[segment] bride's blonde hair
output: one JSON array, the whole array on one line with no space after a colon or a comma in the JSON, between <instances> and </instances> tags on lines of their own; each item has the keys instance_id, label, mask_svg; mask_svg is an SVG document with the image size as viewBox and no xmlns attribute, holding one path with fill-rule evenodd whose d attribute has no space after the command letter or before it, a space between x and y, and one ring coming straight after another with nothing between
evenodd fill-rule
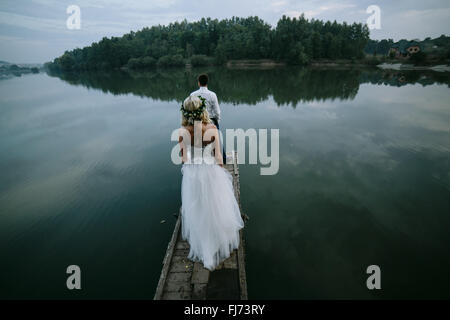
<instances>
[{"instance_id":1,"label":"bride's blonde hair","mask_svg":"<svg viewBox=\"0 0 450 320\"><path fill-rule=\"evenodd\" d=\"M211 123L208 112L205 107L203 111L199 116L194 119L193 115L189 115L187 114L198 109L202 107L202 99L201 101L199 97L194 96L190 96L185 99L183 103L183 108L188 112L186 113L182 112L181 115L182 121L181 119L181 124L182 126L186 126L193 125L195 120L196 121L201 121L206 124Z\"/></svg>"}]
</instances>

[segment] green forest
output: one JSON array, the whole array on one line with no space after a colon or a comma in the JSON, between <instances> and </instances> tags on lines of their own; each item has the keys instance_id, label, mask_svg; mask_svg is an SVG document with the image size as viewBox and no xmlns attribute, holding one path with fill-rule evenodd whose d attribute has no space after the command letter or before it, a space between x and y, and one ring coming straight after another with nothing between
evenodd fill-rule
<instances>
[{"instance_id":1,"label":"green forest","mask_svg":"<svg viewBox=\"0 0 450 320\"><path fill-rule=\"evenodd\" d=\"M88 88L96 89L116 95L129 94L165 101L177 100L180 104L186 97L186 93L197 87L197 74L204 72L210 76L210 85L220 98L221 102L237 105L242 103L253 105L265 100L272 98L278 106L289 105L295 108L298 104L329 99L351 100L357 95L360 85L365 83L380 84L398 87L410 84L418 84L425 86L437 83L450 86L450 80L446 73L427 71L405 71L359 68L346 69L320 68L306 68L299 66L295 66L287 68L249 69L243 70L224 67L209 67L192 69L176 68L170 69L155 69L144 72L124 71L120 70L84 72L48 72L49 76L57 77L73 85L82 85Z\"/></svg>"},{"instance_id":2,"label":"green forest","mask_svg":"<svg viewBox=\"0 0 450 320\"><path fill-rule=\"evenodd\" d=\"M364 57L364 49L369 40L369 30L365 24L357 23L351 24L317 20L308 20L303 15L297 18L282 16L275 28L257 17L235 18L221 20L205 18L195 22L184 21L172 23L166 26L162 25L148 27L136 32L132 31L120 37L105 38L86 47L67 51L61 56L46 64L49 69L65 71L98 70L108 70L124 68L143 70L157 67L184 66L187 62L194 66L221 65L230 60L247 59L269 59L293 65L306 65L312 60L323 59L358 59Z\"/></svg>"}]
</instances>

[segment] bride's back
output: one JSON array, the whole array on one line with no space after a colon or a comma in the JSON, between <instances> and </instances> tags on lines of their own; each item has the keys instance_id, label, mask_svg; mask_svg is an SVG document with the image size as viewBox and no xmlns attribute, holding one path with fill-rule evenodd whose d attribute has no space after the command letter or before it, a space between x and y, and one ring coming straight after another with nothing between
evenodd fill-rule
<instances>
[{"instance_id":1,"label":"bride's back","mask_svg":"<svg viewBox=\"0 0 450 320\"><path fill-rule=\"evenodd\" d=\"M201 123L201 136L198 137L195 136L196 130L200 133L200 126L199 124L184 126L182 128L188 131L190 135L190 142L191 146L203 147L215 141L215 134L217 129L215 125L211 123L207 124L203 123ZM199 139L201 137L201 142ZM196 127L193 126L198 126Z\"/></svg>"}]
</instances>

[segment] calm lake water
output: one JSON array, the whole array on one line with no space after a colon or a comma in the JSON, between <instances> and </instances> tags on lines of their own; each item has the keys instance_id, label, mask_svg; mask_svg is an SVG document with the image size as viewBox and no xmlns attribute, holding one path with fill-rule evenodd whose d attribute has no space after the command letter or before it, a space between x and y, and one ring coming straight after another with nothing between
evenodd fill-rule
<instances>
[{"instance_id":1,"label":"calm lake water","mask_svg":"<svg viewBox=\"0 0 450 320\"><path fill-rule=\"evenodd\" d=\"M204 70L175 70L142 74L106 73L53 76L45 74L29 75L0 81L0 298L152 298L159 278L163 257L175 223L173 215L180 207L181 168L170 161L170 153L175 143L170 140L170 134L180 123L179 107L181 102L195 87L198 72L208 71L211 79L210 88L218 94L223 115L222 128L278 128L280 132L280 165L278 175L260 176L260 165L240 165L242 209L251 217L245 230L249 297L254 299L415 298L450 298L450 104L450 74L365 70L276 69L272 70L233 70L213 68ZM66 267L73 264L80 265L82 272L82 291L66 290ZM368 291L366 268L373 263L381 267L381 291Z\"/></svg>"}]
</instances>

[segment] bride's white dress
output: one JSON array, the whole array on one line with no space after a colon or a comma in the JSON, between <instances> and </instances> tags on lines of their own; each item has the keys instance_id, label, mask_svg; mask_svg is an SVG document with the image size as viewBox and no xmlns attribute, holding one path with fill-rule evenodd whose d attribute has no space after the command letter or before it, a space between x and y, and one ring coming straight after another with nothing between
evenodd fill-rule
<instances>
[{"instance_id":1,"label":"bride's white dress","mask_svg":"<svg viewBox=\"0 0 450 320\"><path fill-rule=\"evenodd\" d=\"M187 148L187 161L182 167L182 184L181 188L182 202L181 222L182 228L182 238L190 243L189 259L202 262L205 268L213 270L225 259L229 257L232 251L239 247L239 230L244 226L239 207L234 194L231 174L225 169L216 164L214 157L211 152L211 144L203 148L197 147Z\"/></svg>"}]
</instances>

